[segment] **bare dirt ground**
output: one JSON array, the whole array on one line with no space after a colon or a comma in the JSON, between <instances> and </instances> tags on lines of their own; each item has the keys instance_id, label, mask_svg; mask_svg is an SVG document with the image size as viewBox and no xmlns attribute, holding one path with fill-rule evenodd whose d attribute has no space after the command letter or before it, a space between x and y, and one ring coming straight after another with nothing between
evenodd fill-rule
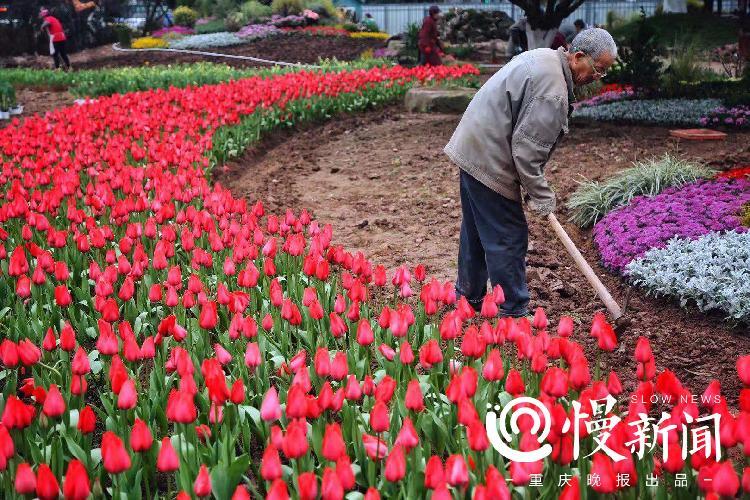
<instances>
[{"instance_id":1,"label":"bare dirt ground","mask_svg":"<svg viewBox=\"0 0 750 500\"><path fill-rule=\"evenodd\" d=\"M320 58L335 58L341 61L357 59L363 51L384 46L383 40L292 34L281 37L274 37L255 41L237 46L205 49L209 52L247 56L285 62L315 63ZM109 45L93 49L89 49L70 55L71 64L74 69L93 69L180 63L209 62L224 63L236 67L266 66L265 64L252 61L218 57L208 59L204 56L169 52L148 51L124 52L115 50ZM36 56L17 61L17 65L24 67L48 68L53 64L50 56Z\"/></svg>"},{"instance_id":2,"label":"bare dirt ground","mask_svg":"<svg viewBox=\"0 0 750 500\"><path fill-rule=\"evenodd\" d=\"M17 118L25 118L37 113L42 114L49 111L74 104L75 99L71 94L66 91L55 91L24 89L16 89L17 102L24 105L24 112ZM0 128L11 124L11 120L0 121Z\"/></svg>"},{"instance_id":3,"label":"bare dirt ground","mask_svg":"<svg viewBox=\"0 0 750 500\"><path fill-rule=\"evenodd\" d=\"M426 264L429 274L445 280L455 280L458 233L461 220L457 170L442 152L460 117L451 115L408 114L397 106L291 132L279 132L216 175L218 180L249 200L261 199L272 212L307 207L319 221L333 224L335 242L352 251L361 250L375 262L389 266ZM658 367L672 369L691 390L702 392L711 378L719 379L726 394L736 397L740 388L733 366L738 355L750 353L750 337L745 329L731 328L717 316L682 310L673 301L649 298L640 290L632 290L628 311L634 322L616 351L601 357L609 367L615 368L629 391L635 385L633 353L636 339L643 335L651 341ZM633 160L667 152L725 167L750 162L750 134L734 133L724 142L679 142L668 137L668 129L598 124L577 124L561 144L548 165L548 175L558 194L558 219L566 220L564 204L582 175L590 179L603 179L630 165ZM545 222L529 214L531 248L528 257L528 275L532 296L532 307L543 306L553 321L567 313L580 322L575 335L593 353L596 344L587 336L592 314L604 308ZM590 233L565 222L567 231L621 303L626 288L619 277L608 274L599 264Z\"/></svg>"}]
</instances>

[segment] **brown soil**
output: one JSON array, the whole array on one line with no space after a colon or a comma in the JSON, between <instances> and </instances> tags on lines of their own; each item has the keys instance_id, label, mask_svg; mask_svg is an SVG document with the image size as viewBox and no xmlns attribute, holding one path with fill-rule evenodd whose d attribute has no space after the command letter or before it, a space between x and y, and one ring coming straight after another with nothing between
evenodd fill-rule
<instances>
[{"instance_id":1,"label":"brown soil","mask_svg":"<svg viewBox=\"0 0 750 500\"><path fill-rule=\"evenodd\" d=\"M17 102L24 106L24 112L17 118L25 118L37 113L41 114L62 107L68 106L73 104L75 99L71 94L66 91L42 91L27 89L17 89L16 94ZM11 120L0 121L0 128L10 124Z\"/></svg>"},{"instance_id":2,"label":"brown soil","mask_svg":"<svg viewBox=\"0 0 750 500\"><path fill-rule=\"evenodd\" d=\"M308 207L319 221L333 224L335 242L352 251L363 250L373 261L390 267L425 263L429 273L443 280L455 279L460 210L458 172L441 151L460 119L456 115L410 114L394 107L290 132L279 133L246 154L242 160L217 173L218 180L232 189L237 196L263 200L272 212ZM750 339L747 330L729 327L718 315L703 315L694 310L683 311L674 301L649 298L637 288L631 292L628 313L634 322L615 352L601 356L608 366L616 368L627 390L635 388L633 353L636 339L643 335L651 341L658 367L672 369L691 390L702 392L711 379L718 378L730 400L736 400L740 387L734 367L737 356L750 352ZM603 179L630 165L633 160L668 152L726 167L750 161L750 133L733 133L723 142L682 142L669 138L667 128L575 124L548 164L548 175L560 197L558 219L566 221L564 202L575 189L581 174L590 179ZM554 322L564 313L572 316L580 323L575 336L593 354L596 348L587 331L593 313L604 308L545 222L529 215L531 246L528 257L528 273L533 307L542 306ZM599 264L589 232L564 222L565 228L620 303L627 288L619 277L607 273Z\"/></svg>"},{"instance_id":3,"label":"brown soil","mask_svg":"<svg viewBox=\"0 0 750 500\"><path fill-rule=\"evenodd\" d=\"M315 63L320 58L335 58L341 61L357 59L361 53L370 48L375 49L384 45L383 40L365 39L357 39L345 37L313 36L292 34L287 36L262 39L238 46L231 47L204 49L210 52L247 56L277 61L290 62ZM262 66L266 64L252 61L177 53L152 51L130 52L115 51L111 46L104 46L94 49L85 50L70 56L73 69L91 69L115 67L186 63L205 61L223 63L236 67L247 67ZM47 68L51 66L53 60L49 57L38 56L26 58L19 65L26 67Z\"/></svg>"}]
</instances>

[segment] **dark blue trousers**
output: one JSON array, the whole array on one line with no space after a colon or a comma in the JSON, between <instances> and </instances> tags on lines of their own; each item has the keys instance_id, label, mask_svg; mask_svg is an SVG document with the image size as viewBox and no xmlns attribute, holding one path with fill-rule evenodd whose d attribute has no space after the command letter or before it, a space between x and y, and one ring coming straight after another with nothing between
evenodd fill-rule
<instances>
[{"instance_id":1,"label":"dark blue trousers","mask_svg":"<svg viewBox=\"0 0 750 500\"><path fill-rule=\"evenodd\" d=\"M504 197L483 184L461 169L460 174L460 191L462 210L456 291L458 296L463 296L477 309L481 307L481 302L487 292L487 279L494 286L499 284L504 291L505 301L501 308L501 315L518 317L526 315L529 301L525 261L528 245L528 227L521 203Z\"/></svg>"}]
</instances>

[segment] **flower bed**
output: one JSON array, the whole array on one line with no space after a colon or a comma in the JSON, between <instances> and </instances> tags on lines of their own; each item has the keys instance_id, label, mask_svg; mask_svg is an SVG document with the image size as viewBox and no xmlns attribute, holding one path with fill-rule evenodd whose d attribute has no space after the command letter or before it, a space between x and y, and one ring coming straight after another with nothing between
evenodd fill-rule
<instances>
[{"instance_id":1,"label":"flower bed","mask_svg":"<svg viewBox=\"0 0 750 500\"><path fill-rule=\"evenodd\" d=\"M167 41L160 38L150 37L141 37L133 40L131 44L131 48L136 49L145 49L162 48L166 48L168 45Z\"/></svg>"},{"instance_id":2,"label":"flower bed","mask_svg":"<svg viewBox=\"0 0 750 500\"><path fill-rule=\"evenodd\" d=\"M573 105L575 110L576 109L587 107L591 107L613 102L622 101L627 99L631 99L635 97L635 92L632 90L613 90L602 92L597 95L585 100L575 102Z\"/></svg>"},{"instance_id":3,"label":"flower bed","mask_svg":"<svg viewBox=\"0 0 750 500\"><path fill-rule=\"evenodd\" d=\"M6 495L84 499L94 492L106 497L187 497L245 498L266 495L271 498L368 498L509 498L531 492L533 474L567 474L571 482L563 487L553 475L545 479L550 497L577 498L581 487L589 494L655 495L667 499L669 474L686 471L686 497L693 498L702 493L734 497L741 487L732 461L661 459L660 447L648 449L638 465L627 443L640 414L674 408L670 444L690 438L681 416L697 417L701 409L671 371L658 372L647 338L639 339L635 353L638 388L625 395L616 373L602 373L573 336L574 320L564 316L554 328L540 309L531 321L494 318L504 296L498 288L485 297L480 316L463 300L456 301L453 285L428 278L423 266L390 271L334 244L330 226L312 219L307 211L266 214L262 203L249 204L210 180L207 168L264 130L359 109L401 98L411 84L478 74L471 67L395 67L335 73L299 72L209 86L116 95L26 120L0 131L5 196L0 205L0 358L3 378L0 429L0 467ZM491 446L485 423L489 408L521 395L537 398L549 414L550 431L539 443L523 415L512 447L530 451L549 445L549 458L506 462ZM715 383L705 412L719 413L730 430L720 433L723 456L739 456L750 438L747 426L737 424ZM622 402L611 408L614 428L607 438L585 430L588 417L564 426L575 402L590 412L591 402L610 395ZM614 330L598 315L589 330L603 352L617 348ZM587 457L599 439L625 458L616 463L603 452ZM739 379L750 387L750 357L737 362ZM673 397L674 405L652 405L654 394ZM749 410L743 402L736 422L747 422ZM616 480L616 473L629 472L631 487ZM580 437L583 454L576 458L573 442ZM583 475L588 471L600 478L588 485ZM647 474L658 478L656 487L646 485Z\"/></svg>"},{"instance_id":4,"label":"flower bed","mask_svg":"<svg viewBox=\"0 0 750 500\"><path fill-rule=\"evenodd\" d=\"M371 39L376 39L385 40L391 37L388 33L378 32L353 32L348 35L352 38Z\"/></svg>"},{"instance_id":5,"label":"flower bed","mask_svg":"<svg viewBox=\"0 0 750 500\"><path fill-rule=\"evenodd\" d=\"M168 35L177 35L182 36L193 35L195 34L195 30L191 28L183 26L174 26L170 27L165 27L151 33L151 36L157 38L161 38Z\"/></svg>"},{"instance_id":6,"label":"flower bed","mask_svg":"<svg viewBox=\"0 0 750 500\"><path fill-rule=\"evenodd\" d=\"M673 237L692 239L711 233L730 230L743 231L739 218L739 211L743 204L750 201L750 180L719 179L712 181L701 181L678 188L670 188L653 197L636 197L626 206L611 212L594 226L594 239L605 266L621 274L629 262L653 248L664 248Z\"/></svg>"},{"instance_id":7,"label":"flower bed","mask_svg":"<svg viewBox=\"0 0 750 500\"><path fill-rule=\"evenodd\" d=\"M281 28L286 33L299 33L318 36L333 36L335 37L340 36L349 37L350 33L343 29L329 26L310 26L302 28Z\"/></svg>"},{"instance_id":8,"label":"flower bed","mask_svg":"<svg viewBox=\"0 0 750 500\"><path fill-rule=\"evenodd\" d=\"M187 36L181 39L170 42L169 47L175 49L179 49L198 50L219 47L225 47L238 45L244 43L243 39L233 33L225 32L220 32L216 33Z\"/></svg>"},{"instance_id":9,"label":"flower bed","mask_svg":"<svg viewBox=\"0 0 750 500\"><path fill-rule=\"evenodd\" d=\"M703 165L682 160L668 154L660 158L654 158L634 163L634 167L623 171L603 182L587 181L581 183L566 204L572 213L571 220L581 227L589 227L595 224L608 213L617 208L626 205L636 196L654 196L671 187L677 187L694 182L701 178L713 177L716 172Z\"/></svg>"},{"instance_id":10,"label":"flower bed","mask_svg":"<svg viewBox=\"0 0 750 500\"><path fill-rule=\"evenodd\" d=\"M241 38L251 40L260 39L285 33L282 30L273 25L265 24L254 24L245 26L238 31L236 35Z\"/></svg>"},{"instance_id":11,"label":"flower bed","mask_svg":"<svg viewBox=\"0 0 750 500\"><path fill-rule=\"evenodd\" d=\"M634 283L645 288L652 294L679 298L681 305L694 304L702 311L722 311L729 318L750 324L750 232L741 233L731 231L724 233L711 233L694 240L687 240L676 238L669 242L665 248L649 250L640 258L634 260L626 266L625 272Z\"/></svg>"},{"instance_id":12,"label":"flower bed","mask_svg":"<svg viewBox=\"0 0 750 500\"><path fill-rule=\"evenodd\" d=\"M627 123L640 123L664 125L699 126L701 118L706 116L713 110L721 105L721 101L717 99L663 99L661 100L629 100L615 102L588 107L580 107L574 111L573 117L601 121L609 121Z\"/></svg>"},{"instance_id":13,"label":"flower bed","mask_svg":"<svg viewBox=\"0 0 750 500\"><path fill-rule=\"evenodd\" d=\"M750 164L745 166L738 167L719 173L717 177L724 178L730 178L739 179L744 178L750 176Z\"/></svg>"},{"instance_id":14,"label":"flower bed","mask_svg":"<svg viewBox=\"0 0 750 500\"><path fill-rule=\"evenodd\" d=\"M750 128L750 106L741 106L729 107L720 106L710 112L705 116L700 119L700 124L704 126L713 126L722 125L741 129L746 128Z\"/></svg>"}]
</instances>

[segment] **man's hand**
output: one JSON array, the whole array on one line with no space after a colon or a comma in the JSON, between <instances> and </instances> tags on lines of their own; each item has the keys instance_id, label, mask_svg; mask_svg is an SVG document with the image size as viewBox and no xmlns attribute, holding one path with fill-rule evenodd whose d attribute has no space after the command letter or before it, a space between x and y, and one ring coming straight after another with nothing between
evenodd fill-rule
<instances>
[{"instance_id":1,"label":"man's hand","mask_svg":"<svg viewBox=\"0 0 750 500\"><path fill-rule=\"evenodd\" d=\"M546 218L549 214L554 212L556 207L556 203L554 198L548 201L546 200L540 203L535 201L534 199L529 198L527 203L532 212L541 217Z\"/></svg>"}]
</instances>

